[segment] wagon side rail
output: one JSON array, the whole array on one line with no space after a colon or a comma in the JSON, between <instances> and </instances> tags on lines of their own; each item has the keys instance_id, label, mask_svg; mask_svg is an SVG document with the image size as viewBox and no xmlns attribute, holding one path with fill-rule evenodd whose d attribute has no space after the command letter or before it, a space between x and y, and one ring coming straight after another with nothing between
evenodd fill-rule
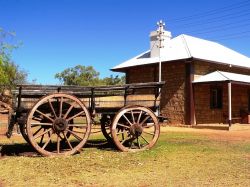
<instances>
[{"instance_id":1,"label":"wagon side rail","mask_svg":"<svg viewBox=\"0 0 250 187\"><path fill-rule=\"evenodd\" d=\"M165 83L163 80L162 82L158 82L140 83L128 84L113 86L98 86L94 87L88 86L68 86L48 85L17 85L16 89L12 90L12 93L14 93L21 96L19 97L26 96L30 96L28 95L35 96L39 96L46 95L50 93L62 92L75 94L76 95L85 95L87 96L93 94L93 92L110 91L133 90L151 88L161 88Z\"/></svg>"},{"instance_id":2,"label":"wagon side rail","mask_svg":"<svg viewBox=\"0 0 250 187\"><path fill-rule=\"evenodd\" d=\"M157 107L157 102L156 102L160 95L159 89L166 83L164 82L150 82L148 83L140 83L128 84L113 86L100 86L96 87L74 86L69 86L47 85L17 85L16 89L12 90L15 109L19 109L22 105L22 99L29 98L34 99L38 99L46 95L56 93L65 93L74 95L80 98L86 98L88 101L88 108L93 111L95 110L95 102L96 98L100 97L115 96L124 96L124 107L127 103L127 99L129 95L134 95L140 93L144 94L142 90L147 92L149 89L151 94L154 94L155 98L155 102L154 107Z\"/></svg>"}]
</instances>

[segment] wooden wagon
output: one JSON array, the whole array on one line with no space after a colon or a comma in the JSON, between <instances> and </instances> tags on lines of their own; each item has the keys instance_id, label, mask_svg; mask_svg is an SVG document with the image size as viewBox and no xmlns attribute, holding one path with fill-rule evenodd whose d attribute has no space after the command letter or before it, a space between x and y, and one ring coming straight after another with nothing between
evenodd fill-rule
<instances>
[{"instance_id":1,"label":"wooden wagon","mask_svg":"<svg viewBox=\"0 0 250 187\"><path fill-rule=\"evenodd\" d=\"M44 156L61 155L70 155L75 153L81 149L86 143L91 132L91 128L97 113L101 116L100 120L102 133L108 141L112 141L121 151L136 151L148 149L154 146L160 134L160 128L157 117L155 113L159 108L160 100L160 95L159 91L165 82L153 82L147 83L127 84L120 86L91 87L73 86L54 86L32 85L19 85L13 92L13 111L10 116L7 137L11 136L13 127L16 123L19 127L22 135L27 142L37 151Z\"/></svg>"}]
</instances>

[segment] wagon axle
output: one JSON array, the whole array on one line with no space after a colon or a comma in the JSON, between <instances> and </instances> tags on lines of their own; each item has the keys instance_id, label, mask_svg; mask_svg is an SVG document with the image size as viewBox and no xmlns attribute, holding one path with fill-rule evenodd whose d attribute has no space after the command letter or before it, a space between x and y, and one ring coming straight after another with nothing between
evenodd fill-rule
<instances>
[{"instance_id":1,"label":"wagon axle","mask_svg":"<svg viewBox=\"0 0 250 187\"><path fill-rule=\"evenodd\" d=\"M136 138L138 138L140 135L141 137L141 135L143 131L143 129L141 125L137 123L135 124L134 124L130 127L129 131L132 136Z\"/></svg>"},{"instance_id":2,"label":"wagon axle","mask_svg":"<svg viewBox=\"0 0 250 187\"><path fill-rule=\"evenodd\" d=\"M65 119L61 118L56 118L52 125L53 129L56 133L64 132L68 127L68 123Z\"/></svg>"}]
</instances>

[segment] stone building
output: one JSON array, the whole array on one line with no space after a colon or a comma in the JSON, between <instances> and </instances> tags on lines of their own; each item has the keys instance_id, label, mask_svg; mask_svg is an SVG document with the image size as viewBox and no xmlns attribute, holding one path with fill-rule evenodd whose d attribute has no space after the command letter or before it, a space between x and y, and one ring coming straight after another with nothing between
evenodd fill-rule
<instances>
[{"instance_id":1,"label":"stone building","mask_svg":"<svg viewBox=\"0 0 250 187\"><path fill-rule=\"evenodd\" d=\"M229 123L229 126L233 122L249 123L248 114L250 110L250 59L247 57L218 43L183 34L176 37L172 38L170 32L164 30L164 25L160 21L158 30L150 33L150 50L143 53L110 69L113 71L126 73L126 83L153 82L161 80L166 82L161 92L161 114L168 117L171 124L188 124Z\"/></svg>"}]
</instances>

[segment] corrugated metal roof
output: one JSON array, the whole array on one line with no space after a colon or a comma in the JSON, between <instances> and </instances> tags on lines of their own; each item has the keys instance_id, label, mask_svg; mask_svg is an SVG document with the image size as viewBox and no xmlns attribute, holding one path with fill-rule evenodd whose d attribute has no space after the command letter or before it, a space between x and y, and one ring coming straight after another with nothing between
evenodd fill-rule
<instances>
[{"instance_id":1,"label":"corrugated metal roof","mask_svg":"<svg viewBox=\"0 0 250 187\"><path fill-rule=\"evenodd\" d=\"M164 46L166 52L161 56L161 60L163 63L175 60L179 60L192 58L199 59L207 61L212 61L218 63L227 64L240 67L250 68L250 58L247 57L218 43L198 38L182 34L174 38L169 41L168 45ZM110 70L117 71L122 70L122 69L135 66L158 63L159 61L159 57L150 58L150 51L147 51L114 67Z\"/></svg>"},{"instance_id":2,"label":"corrugated metal roof","mask_svg":"<svg viewBox=\"0 0 250 187\"><path fill-rule=\"evenodd\" d=\"M248 75L239 74L226 72L220 71L216 71L211 73L210 73L206 75L202 76L196 80L193 81L193 83L198 83L215 82L232 81L247 83L250 83L250 76Z\"/></svg>"}]
</instances>

